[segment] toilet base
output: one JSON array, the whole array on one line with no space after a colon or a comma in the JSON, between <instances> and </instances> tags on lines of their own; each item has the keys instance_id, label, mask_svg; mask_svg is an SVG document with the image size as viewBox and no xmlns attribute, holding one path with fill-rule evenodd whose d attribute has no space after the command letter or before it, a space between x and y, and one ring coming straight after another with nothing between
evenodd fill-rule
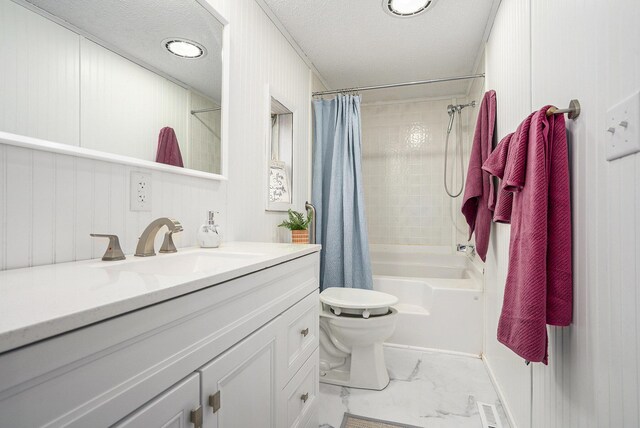
<instances>
[{"instance_id":1,"label":"toilet base","mask_svg":"<svg viewBox=\"0 0 640 428\"><path fill-rule=\"evenodd\" d=\"M383 349L381 342L366 346L354 346L351 351L351 355L348 357L343 365L329 370L320 370L320 382L330 384L355 388L374 390L383 390L388 386L390 379L385 365ZM321 345L320 353L321 367L323 359L323 350Z\"/></svg>"}]
</instances>

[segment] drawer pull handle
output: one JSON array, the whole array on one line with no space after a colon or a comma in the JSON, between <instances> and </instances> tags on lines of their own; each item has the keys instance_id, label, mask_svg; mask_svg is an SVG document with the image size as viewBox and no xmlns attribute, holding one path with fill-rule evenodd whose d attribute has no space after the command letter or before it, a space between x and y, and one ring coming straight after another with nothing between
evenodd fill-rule
<instances>
[{"instance_id":1,"label":"drawer pull handle","mask_svg":"<svg viewBox=\"0 0 640 428\"><path fill-rule=\"evenodd\" d=\"M305 402L306 404L306 400L307 401L309 397L309 393L308 392L306 393L301 395L301 397L300 397L304 404Z\"/></svg>"},{"instance_id":2,"label":"drawer pull handle","mask_svg":"<svg viewBox=\"0 0 640 428\"><path fill-rule=\"evenodd\" d=\"M301 330L301 333L303 337L306 337L307 336L309 332L309 328L304 328L306 329Z\"/></svg>"}]
</instances>

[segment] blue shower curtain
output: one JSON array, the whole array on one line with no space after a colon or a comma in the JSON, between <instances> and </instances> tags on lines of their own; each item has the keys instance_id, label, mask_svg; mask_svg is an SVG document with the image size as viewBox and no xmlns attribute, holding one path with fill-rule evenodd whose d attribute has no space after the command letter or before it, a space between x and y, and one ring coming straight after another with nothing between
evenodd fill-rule
<instances>
[{"instance_id":1,"label":"blue shower curtain","mask_svg":"<svg viewBox=\"0 0 640 428\"><path fill-rule=\"evenodd\" d=\"M361 161L362 154L361 146L360 96L342 95L330 100L313 100L314 120L312 199L317 211L316 228L317 243L322 244L320 276L321 290L331 287L342 287L372 289L372 274L370 261L365 213Z\"/></svg>"}]
</instances>

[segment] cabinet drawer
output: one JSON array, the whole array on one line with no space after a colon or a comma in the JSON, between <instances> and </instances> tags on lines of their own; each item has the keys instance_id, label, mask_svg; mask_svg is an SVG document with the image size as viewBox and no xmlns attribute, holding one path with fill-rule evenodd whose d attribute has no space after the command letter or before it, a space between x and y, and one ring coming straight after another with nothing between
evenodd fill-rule
<instances>
[{"instance_id":1,"label":"cabinet drawer","mask_svg":"<svg viewBox=\"0 0 640 428\"><path fill-rule=\"evenodd\" d=\"M317 400L319 384L318 372L319 351L316 347L314 352L285 388L283 392L283 405L287 408L283 410L282 417L286 423L286 427L302 427L309 424L308 416L314 414L318 404Z\"/></svg>"},{"instance_id":2,"label":"cabinet drawer","mask_svg":"<svg viewBox=\"0 0 640 428\"><path fill-rule=\"evenodd\" d=\"M284 374L283 385L287 383L318 346L319 312L319 300L318 293L314 292L286 312L282 315L283 329L285 333L283 355L281 359L282 363L282 370Z\"/></svg>"}]
</instances>

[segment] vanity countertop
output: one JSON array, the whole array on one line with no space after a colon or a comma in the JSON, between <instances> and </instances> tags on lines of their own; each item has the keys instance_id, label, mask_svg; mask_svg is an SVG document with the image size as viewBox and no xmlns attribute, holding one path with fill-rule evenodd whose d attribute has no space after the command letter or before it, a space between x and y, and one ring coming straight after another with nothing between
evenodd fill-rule
<instances>
[{"instance_id":1,"label":"vanity countertop","mask_svg":"<svg viewBox=\"0 0 640 428\"><path fill-rule=\"evenodd\" d=\"M170 299L306 255L319 251L320 245L232 242L215 249L183 248L172 254L161 254L148 258L128 256L126 261L104 262L98 259L11 270L0 272L0 353L10 350L78 328Z\"/></svg>"}]
</instances>

